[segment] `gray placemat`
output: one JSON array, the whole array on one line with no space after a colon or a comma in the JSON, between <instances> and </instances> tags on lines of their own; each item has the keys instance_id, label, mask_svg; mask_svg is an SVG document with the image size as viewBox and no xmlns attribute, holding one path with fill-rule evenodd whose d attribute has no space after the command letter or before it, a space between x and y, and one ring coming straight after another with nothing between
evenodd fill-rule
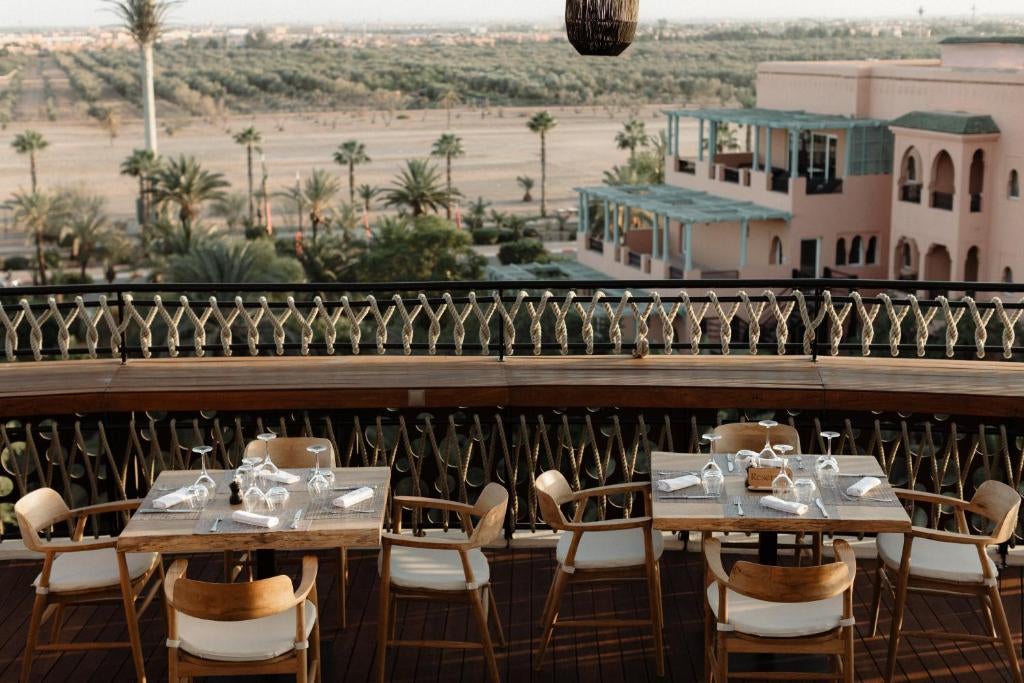
<instances>
[{"instance_id":1,"label":"gray placemat","mask_svg":"<svg viewBox=\"0 0 1024 683\"><path fill-rule=\"evenodd\" d=\"M822 485L819 481L819 494L826 504L845 506L870 507L901 507L902 503L896 496L891 487L885 482L881 485L862 497L852 497L845 494L846 489L859 479L851 477L840 477L835 484Z\"/></svg>"},{"instance_id":2,"label":"gray placemat","mask_svg":"<svg viewBox=\"0 0 1024 683\"><path fill-rule=\"evenodd\" d=\"M753 495L744 495L740 496L731 496L729 502L726 506L726 518L780 519L825 519L820 509L813 502L808 505L808 511L803 515L795 515L766 507L760 504L760 499L765 496ZM841 511L838 506L829 504L827 500L823 500L830 519L842 519ZM741 516L736 505L737 501L741 504L744 514Z\"/></svg>"},{"instance_id":3,"label":"gray placemat","mask_svg":"<svg viewBox=\"0 0 1024 683\"><path fill-rule=\"evenodd\" d=\"M346 487L342 490L335 490L330 497L322 501L313 501L309 503L306 513L307 517L312 520L321 519L335 519L340 517L378 514L386 504L385 489L384 485L374 485L374 497L348 508L343 508L333 505L333 500L350 491L363 486Z\"/></svg>"},{"instance_id":4,"label":"gray placemat","mask_svg":"<svg viewBox=\"0 0 1024 683\"><path fill-rule=\"evenodd\" d=\"M136 514L141 515L146 521L163 520L198 520L204 511L203 509L189 509L186 507L175 506L169 510L160 510L153 508L151 504L145 505L136 510Z\"/></svg>"},{"instance_id":5,"label":"gray placemat","mask_svg":"<svg viewBox=\"0 0 1024 683\"><path fill-rule=\"evenodd\" d=\"M231 512L217 513L210 511L204 511L194 528L194 533L198 535L205 535L237 533L296 532L309 530L311 523L304 509L300 506L287 506L283 509L269 514L278 517L280 521L279 525L273 529L236 522L231 517ZM303 514L296 528L292 528L292 521L298 509L303 509ZM221 520L213 532L213 523L219 516ZM244 509L239 505L238 510Z\"/></svg>"}]
</instances>

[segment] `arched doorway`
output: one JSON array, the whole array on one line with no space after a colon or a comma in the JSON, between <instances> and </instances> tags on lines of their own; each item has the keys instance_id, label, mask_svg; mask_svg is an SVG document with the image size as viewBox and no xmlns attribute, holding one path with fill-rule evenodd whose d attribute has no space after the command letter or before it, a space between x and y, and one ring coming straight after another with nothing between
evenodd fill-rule
<instances>
[{"instance_id":1,"label":"arched doorway","mask_svg":"<svg viewBox=\"0 0 1024 683\"><path fill-rule=\"evenodd\" d=\"M931 199L931 207L952 211L955 192L955 166L950 155L947 151L943 150L936 155L932 166Z\"/></svg>"},{"instance_id":2,"label":"arched doorway","mask_svg":"<svg viewBox=\"0 0 1024 683\"><path fill-rule=\"evenodd\" d=\"M1011 171L1008 183L1008 197L1012 199L1018 199L1020 196L1020 180L1018 171L1015 169L1011 170Z\"/></svg>"},{"instance_id":3,"label":"arched doorway","mask_svg":"<svg viewBox=\"0 0 1024 683\"><path fill-rule=\"evenodd\" d=\"M781 239L778 236L774 236L771 242L770 253L770 265L779 265L783 264L783 247Z\"/></svg>"},{"instance_id":4,"label":"arched doorway","mask_svg":"<svg viewBox=\"0 0 1024 683\"><path fill-rule=\"evenodd\" d=\"M947 248L943 245L933 245L929 250L925 258L925 266L924 279L932 281L949 281L951 277L952 267L952 262L950 254Z\"/></svg>"},{"instance_id":5,"label":"arched doorway","mask_svg":"<svg viewBox=\"0 0 1024 683\"><path fill-rule=\"evenodd\" d=\"M905 152L902 160L899 184L900 188L900 200L913 203L920 203L921 197L922 180L921 176L922 168L920 155L916 148L912 146Z\"/></svg>"},{"instance_id":6,"label":"arched doorway","mask_svg":"<svg viewBox=\"0 0 1024 683\"><path fill-rule=\"evenodd\" d=\"M911 280L918 279L920 270L919 265L919 251L915 240L908 238L901 238L898 242L894 254L894 266L895 278L903 280Z\"/></svg>"},{"instance_id":7,"label":"arched doorway","mask_svg":"<svg viewBox=\"0 0 1024 683\"><path fill-rule=\"evenodd\" d=\"M846 244L845 238L839 238L836 245L835 258L835 266L845 266L847 261Z\"/></svg>"},{"instance_id":8,"label":"arched doorway","mask_svg":"<svg viewBox=\"0 0 1024 683\"><path fill-rule=\"evenodd\" d=\"M984 151L979 149L973 154L970 170L969 185L970 201L971 199L970 211L973 213L981 212L984 183L985 168Z\"/></svg>"},{"instance_id":9,"label":"arched doorway","mask_svg":"<svg viewBox=\"0 0 1024 683\"><path fill-rule=\"evenodd\" d=\"M972 246L968 251L964 267L964 280L968 282L977 282L979 279L979 250L977 246Z\"/></svg>"},{"instance_id":10,"label":"arched doorway","mask_svg":"<svg viewBox=\"0 0 1024 683\"><path fill-rule=\"evenodd\" d=\"M1009 267L1004 267L1002 275L1002 282L1009 284L1013 283L1013 270Z\"/></svg>"}]
</instances>

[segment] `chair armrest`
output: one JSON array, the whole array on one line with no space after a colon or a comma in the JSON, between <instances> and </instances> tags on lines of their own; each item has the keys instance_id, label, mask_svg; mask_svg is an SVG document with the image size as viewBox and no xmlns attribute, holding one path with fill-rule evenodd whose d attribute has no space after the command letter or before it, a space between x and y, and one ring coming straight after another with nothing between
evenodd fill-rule
<instances>
[{"instance_id":1,"label":"chair armrest","mask_svg":"<svg viewBox=\"0 0 1024 683\"><path fill-rule=\"evenodd\" d=\"M640 491L651 489L651 482L633 482L587 489L577 492L572 499L574 501L581 501L593 497L615 495Z\"/></svg>"},{"instance_id":2,"label":"chair armrest","mask_svg":"<svg viewBox=\"0 0 1024 683\"><path fill-rule=\"evenodd\" d=\"M383 545L397 546L413 548L427 549L450 550L471 549L475 547L468 539L450 540L440 540L434 537L425 538L401 534L381 533L381 541Z\"/></svg>"},{"instance_id":3,"label":"chair armrest","mask_svg":"<svg viewBox=\"0 0 1024 683\"><path fill-rule=\"evenodd\" d=\"M650 529L652 525L652 518L647 516L634 518L617 520L611 520L588 522L570 522L565 525L565 530L570 531L592 532L624 530L629 529Z\"/></svg>"},{"instance_id":4,"label":"chair armrest","mask_svg":"<svg viewBox=\"0 0 1024 683\"><path fill-rule=\"evenodd\" d=\"M308 595L315 586L318 569L318 562L316 557L311 555L303 556L302 565L301 582L295 593L295 599L297 605L302 603L306 600Z\"/></svg>"},{"instance_id":5,"label":"chair armrest","mask_svg":"<svg viewBox=\"0 0 1024 683\"><path fill-rule=\"evenodd\" d=\"M941 542L980 546L988 546L996 543L994 538L987 536L975 536L966 534L956 533L922 527L913 526L909 533L912 537Z\"/></svg>"},{"instance_id":6,"label":"chair armrest","mask_svg":"<svg viewBox=\"0 0 1024 683\"><path fill-rule=\"evenodd\" d=\"M134 510L141 506L142 499L132 499L128 500L104 503L75 509L70 511L72 517L92 516L105 513Z\"/></svg>"},{"instance_id":7,"label":"chair armrest","mask_svg":"<svg viewBox=\"0 0 1024 683\"><path fill-rule=\"evenodd\" d=\"M393 496L393 505L397 506L415 508L430 508L454 512L467 513L472 513L474 509L473 506L463 503L441 499L407 496Z\"/></svg>"},{"instance_id":8,"label":"chair armrest","mask_svg":"<svg viewBox=\"0 0 1024 683\"><path fill-rule=\"evenodd\" d=\"M957 498L930 493L899 488L894 488L893 491L898 498L910 501L951 506L961 508L969 505L969 501L965 501Z\"/></svg>"},{"instance_id":9,"label":"chair armrest","mask_svg":"<svg viewBox=\"0 0 1024 683\"><path fill-rule=\"evenodd\" d=\"M40 552L58 554L80 552L84 552L109 548L116 548L117 540L115 537L101 540L97 539L88 541L80 541L64 544L60 544L49 542L44 542L40 544L44 549Z\"/></svg>"},{"instance_id":10,"label":"chair armrest","mask_svg":"<svg viewBox=\"0 0 1024 683\"><path fill-rule=\"evenodd\" d=\"M728 586L729 580L729 574L725 571L721 556L721 542L717 539L712 538L705 541L703 545L704 556L707 568L717 582L722 586Z\"/></svg>"},{"instance_id":11,"label":"chair armrest","mask_svg":"<svg viewBox=\"0 0 1024 683\"><path fill-rule=\"evenodd\" d=\"M163 584L165 600L169 607L174 608L174 587L176 582L185 575L188 564L188 559L181 558L174 561L166 572Z\"/></svg>"}]
</instances>

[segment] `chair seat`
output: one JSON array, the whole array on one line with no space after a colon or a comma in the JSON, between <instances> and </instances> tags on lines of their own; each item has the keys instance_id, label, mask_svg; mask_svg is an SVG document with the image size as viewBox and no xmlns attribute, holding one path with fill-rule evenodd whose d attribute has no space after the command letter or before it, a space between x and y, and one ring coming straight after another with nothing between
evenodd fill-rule
<instances>
[{"instance_id":1,"label":"chair seat","mask_svg":"<svg viewBox=\"0 0 1024 683\"><path fill-rule=\"evenodd\" d=\"M112 547L97 550L59 554L55 557L51 570L49 588L50 593L62 593L116 587L121 583L116 552ZM131 580L138 579L155 566L160 556L156 553L128 553L125 558ZM32 585L38 585L41 576L37 576Z\"/></svg>"},{"instance_id":2,"label":"chair seat","mask_svg":"<svg viewBox=\"0 0 1024 683\"><path fill-rule=\"evenodd\" d=\"M983 583L984 578L976 546L915 538L911 546L910 576L948 581L958 583ZM899 570L902 558L904 535L894 533L878 534L877 543L879 557L890 569ZM986 553L985 560L989 566L992 576L998 576L997 566Z\"/></svg>"},{"instance_id":3,"label":"chair seat","mask_svg":"<svg viewBox=\"0 0 1024 683\"><path fill-rule=\"evenodd\" d=\"M178 612L176 617L181 650L191 655L210 660L236 662L264 661L289 653L295 649L296 618L295 608L291 608L280 613L258 619L230 622L199 619ZM305 638L309 638L317 617L316 607L308 600L304 603L305 615Z\"/></svg>"},{"instance_id":4,"label":"chair seat","mask_svg":"<svg viewBox=\"0 0 1024 683\"><path fill-rule=\"evenodd\" d=\"M728 594L727 607L730 625L738 632L755 636L775 638L794 638L826 633L839 627L843 611L843 595L838 595L824 600L802 603L778 603L764 601L738 594L730 590ZM711 610L717 618L719 593L718 583L712 583L707 589L707 596Z\"/></svg>"},{"instance_id":5,"label":"chair seat","mask_svg":"<svg viewBox=\"0 0 1024 683\"><path fill-rule=\"evenodd\" d=\"M613 531L587 532L583 533L574 560L574 567L578 569L604 569L630 567L646 564L645 554L644 529L627 529ZM570 532L559 538L556 550L556 556L558 563L564 565L573 536ZM652 531L654 560L658 561L664 549L664 539L659 531Z\"/></svg>"},{"instance_id":6,"label":"chair seat","mask_svg":"<svg viewBox=\"0 0 1024 683\"><path fill-rule=\"evenodd\" d=\"M390 580L393 585L411 589L421 589L441 591L466 591L467 587L465 573L459 553L453 550L427 549L394 546L391 551ZM476 586L488 585L490 576L488 560L479 548L468 551L468 556Z\"/></svg>"}]
</instances>

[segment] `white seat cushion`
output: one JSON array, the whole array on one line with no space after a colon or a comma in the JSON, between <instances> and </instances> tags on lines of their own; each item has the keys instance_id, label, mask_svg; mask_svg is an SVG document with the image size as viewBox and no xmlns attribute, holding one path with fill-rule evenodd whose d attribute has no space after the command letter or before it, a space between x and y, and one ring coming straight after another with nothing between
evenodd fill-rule
<instances>
[{"instance_id":1,"label":"white seat cushion","mask_svg":"<svg viewBox=\"0 0 1024 683\"><path fill-rule=\"evenodd\" d=\"M912 576L942 580L960 583L982 583L984 579L976 546L915 538L912 543L910 569ZM904 535L893 533L878 534L877 543L879 557L890 569L899 570L902 558ZM993 576L998 576L997 566L986 553L986 560Z\"/></svg>"},{"instance_id":2,"label":"white seat cushion","mask_svg":"<svg viewBox=\"0 0 1024 683\"><path fill-rule=\"evenodd\" d=\"M104 548L97 550L58 554L54 560L50 573L49 591L54 593L78 591L115 587L121 582L115 548ZM130 553L125 556L130 577L135 580L154 567L159 557L157 553ZM37 576L33 585L37 585L41 577Z\"/></svg>"},{"instance_id":3,"label":"white seat cushion","mask_svg":"<svg viewBox=\"0 0 1024 683\"><path fill-rule=\"evenodd\" d=\"M729 591L727 600L728 622L737 632L755 636L785 638L809 636L828 632L839 627L842 618L843 604L841 594L824 600L801 603L778 603L759 600ZM707 597L712 611L717 619L719 591L717 582L713 582L707 589Z\"/></svg>"},{"instance_id":4,"label":"white seat cushion","mask_svg":"<svg viewBox=\"0 0 1024 683\"><path fill-rule=\"evenodd\" d=\"M580 569L600 569L630 567L644 564L646 560L645 556L644 531L640 529L627 529L613 531L583 532L574 560L574 567ZM566 533L559 539L556 550L556 556L558 563L564 565L573 536L573 533ZM664 549L664 541L661 533L655 530L652 535L654 558L656 562L661 556Z\"/></svg>"},{"instance_id":5,"label":"white seat cushion","mask_svg":"<svg viewBox=\"0 0 1024 683\"><path fill-rule=\"evenodd\" d=\"M229 622L198 619L178 612L176 617L181 650L200 658L221 661L264 661L289 653L295 649L296 614L294 607L274 615L252 620ZM306 638L309 638L317 617L316 607L308 600L304 603Z\"/></svg>"},{"instance_id":6,"label":"white seat cushion","mask_svg":"<svg viewBox=\"0 0 1024 683\"><path fill-rule=\"evenodd\" d=\"M425 549L394 546L391 551L390 581L393 585L406 588L445 591L467 591L467 583L465 573L459 553L453 550ZM467 553L477 587L489 584L489 564L485 555L478 549L473 549Z\"/></svg>"}]
</instances>

